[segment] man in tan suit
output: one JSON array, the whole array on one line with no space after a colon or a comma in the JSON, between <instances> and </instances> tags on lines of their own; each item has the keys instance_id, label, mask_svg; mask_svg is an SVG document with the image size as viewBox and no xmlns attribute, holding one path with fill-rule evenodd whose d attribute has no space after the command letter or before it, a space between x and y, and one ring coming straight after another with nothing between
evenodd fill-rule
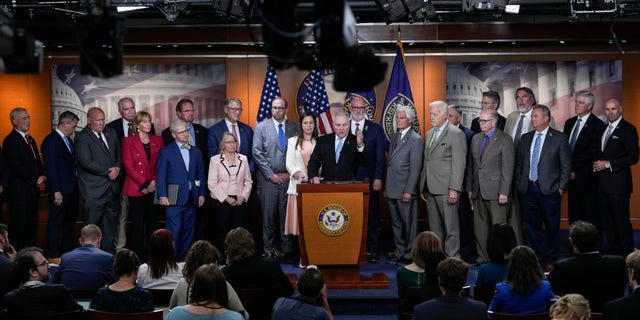
<instances>
[{"instance_id":1,"label":"man in tan suit","mask_svg":"<svg viewBox=\"0 0 640 320\"><path fill-rule=\"evenodd\" d=\"M496 111L490 109L482 111L478 119L481 132L473 137L471 142L467 168L466 189L475 209L474 222L474 230L477 242L478 262L483 263L489 261L486 242L489 230L494 223L507 223L508 205L509 195L513 176L515 161L513 143L510 136L497 128L498 116Z\"/></svg>"},{"instance_id":2,"label":"man in tan suit","mask_svg":"<svg viewBox=\"0 0 640 320\"><path fill-rule=\"evenodd\" d=\"M460 240L458 214L458 198L462 188L466 162L466 154L467 148L465 134L447 121L447 104L442 101L435 101L430 104L430 117L433 128L426 133L423 167L421 176L420 185L421 198L427 202L428 217L430 228L443 240L445 252L449 257L459 257L459 244Z\"/></svg>"}]
</instances>

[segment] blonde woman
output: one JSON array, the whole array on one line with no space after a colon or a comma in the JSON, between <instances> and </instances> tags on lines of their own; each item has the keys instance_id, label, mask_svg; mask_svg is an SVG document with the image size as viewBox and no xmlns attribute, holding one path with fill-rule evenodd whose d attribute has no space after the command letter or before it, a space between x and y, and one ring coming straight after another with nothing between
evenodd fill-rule
<instances>
[{"instance_id":1,"label":"blonde woman","mask_svg":"<svg viewBox=\"0 0 640 320\"><path fill-rule=\"evenodd\" d=\"M568 294L558 298L556 302L550 307L550 317L554 320L588 320L591 316L589 303L581 294Z\"/></svg>"}]
</instances>

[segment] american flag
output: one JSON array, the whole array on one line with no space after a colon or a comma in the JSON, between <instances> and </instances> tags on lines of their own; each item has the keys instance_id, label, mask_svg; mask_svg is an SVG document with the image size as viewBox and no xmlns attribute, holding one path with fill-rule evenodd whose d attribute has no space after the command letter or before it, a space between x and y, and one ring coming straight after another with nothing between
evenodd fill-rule
<instances>
[{"instance_id":1,"label":"american flag","mask_svg":"<svg viewBox=\"0 0 640 320\"><path fill-rule=\"evenodd\" d=\"M327 95L323 76L323 72L320 68L312 71L308 78L309 80L308 89L304 98L304 104L305 110L314 114L317 120L319 133L323 135L332 133L332 119L330 111L330 106Z\"/></svg>"},{"instance_id":2,"label":"american flag","mask_svg":"<svg viewBox=\"0 0 640 320\"><path fill-rule=\"evenodd\" d=\"M266 72L265 77L260 104L259 111L257 115L257 121L258 123L266 119L271 118L272 115L271 110L271 104L273 99L281 96L277 78L276 70L269 64L268 64Z\"/></svg>"}]
</instances>

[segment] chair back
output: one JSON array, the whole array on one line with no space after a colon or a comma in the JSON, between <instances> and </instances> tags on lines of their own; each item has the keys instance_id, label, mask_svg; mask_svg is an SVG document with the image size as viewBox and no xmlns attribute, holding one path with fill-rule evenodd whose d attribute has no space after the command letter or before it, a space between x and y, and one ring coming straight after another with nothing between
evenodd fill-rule
<instances>
[{"instance_id":1,"label":"chair back","mask_svg":"<svg viewBox=\"0 0 640 320\"><path fill-rule=\"evenodd\" d=\"M163 320L163 309L157 309L153 311L136 313L118 313L102 311L90 309L87 312L87 319L90 320Z\"/></svg>"},{"instance_id":2,"label":"chair back","mask_svg":"<svg viewBox=\"0 0 640 320\"><path fill-rule=\"evenodd\" d=\"M522 314L516 314L500 313L489 311L488 312L490 320L549 320L550 318L549 313Z\"/></svg>"},{"instance_id":3,"label":"chair back","mask_svg":"<svg viewBox=\"0 0 640 320\"><path fill-rule=\"evenodd\" d=\"M274 304L278 298L288 296L283 290L282 286L273 286L275 287L253 288L234 288L246 311L249 313L252 320L270 320Z\"/></svg>"},{"instance_id":4,"label":"chair back","mask_svg":"<svg viewBox=\"0 0 640 320\"><path fill-rule=\"evenodd\" d=\"M441 296L441 292L438 286L432 285L426 285L424 286L418 286L403 288L399 288L399 310L400 314L405 313L413 313L413 309L416 305L428 300Z\"/></svg>"},{"instance_id":5,"label":"chair back","mask_svg":"<svg viewBox=\"0 0 640 320\"><path fill-rule=\"evenodd\" d=\"M483 302L488 307L491 303L493 299L495 292L495 288L490 287L474 286L474 291L473 298L474 300Z\"/></svg>"},{"instance_id":6,"label":"chair back","mask_svg":"<svg viewBox=\"0 0 640 320\"><path fill-rule=\"evenodd\" d=\"M156 308L161 307L168 307L170 303L170 299L173 291L172 289L148 289L151 293L153 297L153 301Z\"/></svg>"},{"instance_id":7,"label":"chair back","mask_svg":"<svg viewBox=\"0 0 640 320\"><path fill-rule=\"evenodd\" d=\"M594 320L600 320L604 319L603 314L601 313L593 313L592 311L591 316L591 318L589 319Z\"/></svg>"},{"instance_id":8,"label":"chair back","mask_svg":"<svg viewBox=\"0 0 640 320\"><path fill-rule=\"evenodd\" d=\"M96 297L97 289L67 289L67 292L76 300L92 300Z\"/></svg>"},{"instance_id":9,"label":"chair back","mask_svg":"<svg viewBox=\"0 0 640 320\"><path fill-rule=\"evenodd\" d=\"M85 315L84 310L73 310L75 311L62 312L58 313L38 314L21 314L17 315L13 314L6 314L4 319L29 320L85 320Z\"/></svg>"}]
</instances>

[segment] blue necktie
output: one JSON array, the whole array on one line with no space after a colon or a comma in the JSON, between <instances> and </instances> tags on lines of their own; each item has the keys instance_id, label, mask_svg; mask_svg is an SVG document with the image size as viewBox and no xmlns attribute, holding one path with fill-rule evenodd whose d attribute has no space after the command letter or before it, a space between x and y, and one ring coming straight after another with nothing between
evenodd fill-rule
<instances>
[{"instance_id":1,"label":"blue necktie","mask_svg":"<svg viewBox=\"0 0 640 320\"><path fill-rule=\"evenodd\" d=\"M571 134L570 145L572 150L574 149L576 141L578 136L581 120L581 118L578 118L575 125L572 135Z\"/></svg>"},{"instance_id":2,"label":"blue necktie","mask_svg":"<svg viewBox=\"0 0 640 320\"><path fill-rule=\"evenodd\" d=\"M342 138L338 138L338 145L336 149L336 164L338 163L340 156L343 145L343 140Z\"/></svg>"},{"instance_id":3,"label":"blue necktie","mask_svg":"<svg viewBox=\"0 0 640 320\"><path fill-rule=\"evenodd\" d=\"M532 155L532 162L531 166L530 175L531 180L535 182L536 181L538 180L538 169L539 157L541 146L541 139L542 133L538 133L537 132Z\"/></svg>"},{"instance_id":4,"label":"blue necktie","mask_svg":"<svg viewBox=\"0 0 640 320\"><path fill-rule=\"evenodd\" d=\"M64 135L64 139L67 146L71 154L75 153L74 152L74 150L73 145L72 145L70 140L69 137L65 136Z\"/></svg>"},{"instance_id":5,"label":"blue necktie","mask_svg":"<svg viewBox=\"0 0 640 320\"><path fill-rule=\"evenodd\" d=\"M282 124L278 124L278 130L280 145L280 150L284 152L286 146L285 143L285 135L283 129Z\"/></svg>"},{"instance_id":6,"label":"blue necktie","mask_svg":"<svg viewBox=\"0 0 640 320\"><path fill-rule=\"evenodd\" d=\"M482 159L483 154L485 150L486 145L489 141L489 136L485 134L483 138L482 144L480 150L480 159Z\"/></svg>"}]
</instances>

